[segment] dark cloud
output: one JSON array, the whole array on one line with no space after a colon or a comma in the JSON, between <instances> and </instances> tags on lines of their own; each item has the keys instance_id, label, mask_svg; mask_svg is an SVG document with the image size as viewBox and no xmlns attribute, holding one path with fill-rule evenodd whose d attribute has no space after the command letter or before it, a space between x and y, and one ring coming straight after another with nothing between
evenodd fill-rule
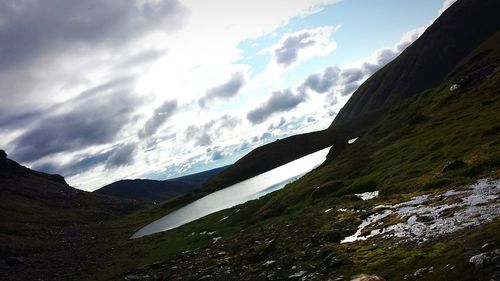
<instances>
[{"instance_id":1,"label":"dark cloud","mask_svg":"<svg viewBox=\"0 0 500 281\"><path fill-rule=\"evenodd\" d=\"M337 83L339 78L340 70L337 66L332 66L334 67L329 67L324 70L323 73L318 73L310 75L303 83L303 87L308 88L318 93L324 93L329 91Z\"/></svg>"},{"instance_id":2,"label":"dark cloud","mask_svg":"<svg viewBox=\"0 0 500 281\"><path fill-rule=\"evenodd\" d=\"M262 134L259 139L260 141L265 142L265 141L270 139L272 136L273 135L269 132L266 132Z\"/></svg>"},{"instance_id":3,"label":"dark cloud","mask_svg":"<svg viewBox=\"0 0 500 281\"><path fill-rule=\"evenodd\" d=\"M150 31L159 30L176 30L182 25L184 14L184 9L177 0L153 1L126 1L104 0L56 0L38 1L1 1L0 6L0 16L2 23L0 30L0 71L18 66L37 59L43 55L56 54L69 48L94 48L98 45L122 45L139 36L146 36Z\"/></svg>"},{"instance_id":4,"label":"dark cloud","mask_svg":"<svg viewBox=\"0 0 500 281\"><path fill-rule=\"evenodd\" d=\"M313 116L309 116L307 119L307 122L310 123L317 121L316 120Z\"/></svg>"},{"instance_id":5,"label":"dark cloud","mask_svg":"<svg viewBox=\"0 0 500 281\"><path fill-rule=\"evenodd\" d=\"M195 146L208 146L212 144L212 139L208 132L203 130L203 129L198 126L194 125L190 125L186 130L185 135L188 141L193 142Z\"/></svg>"},{"instance_id":6,"label":"dark cloud","mask_svg":"<svg viewBox=\"0 0 500 281\"><path fill-rule=\"evenodd\" d=\"M132 164L134 159L134 155L137 149L137 144L135 143L129 143L120 146L114 150L112 152L105 164L105 167L109 169L110 168L114 168L128 165Z\"/></svg>"},{"instance_id":7,"label":"dark cloud","mask_svg":"<svg viewBox=\"0 0 500 281\"><path fill-rule=\"evenodd\" d=\"M359 81L360 80L364 77L365 74L362 68L351 68L342 70L340 75L343 84L348 84Z\"/></svg>"},{"instance_id":8,"label":"dark cloud","mask_svg":"<svg viewBox=\"0 0 500 281\"><path fill-rule=\"evenodd\" d=\"M213 151L213 152L211 156L211 160L214 161L222 159L224 156L224 155L220 150L217 150Z\"/></svg>"},{"instance_id":9,"label":"dark cloud","mask_svg":"<svg viewBox=\"0 0 500 281\"><path fill-rule=\"evenodd\" d=\"M340 90L340 94L343 96L347 96L351 94L355 91L356 91L359 86L359 83L356 81L349 84L345 84L343 88Z\"/></svg>"},{"instance_id":10,"label":"dark cloud","mask_svg":"<svg viewBox=\"0 0 500 281\"><path fill-rule=\"evenodd\" d=\"M200 126L196 125L190 125L186 130L185 135L188 141L193 142L195 146L208 146L212 144L212 135L219 138L224 131L230 131L236 127L241 121L239 117L227 115L224 115L218 119L212 120Z\"/></svg>"},{"instance_id":11,"label":"dark cloud","mask_svg":"<svg viewBox=\"0 0 500 281\"><path fill-rule=\"evenodd\" d=\"M271 124L268 128L268 131L271 131L275 129L279 129L283 128L286 124L286 119L283 117L281 117L279 121L276 123Z\"/></svg>"},{"instance_id":12,"label":"dark cloud","mask_svg":"<svg viewBox=\"0 0 500 281\"><path fill-rule=\"evenodd\" d=\"M256 124L261 123L274 113L287 111L293 109L298 105L306 100L306 95L302 93L295 94L294 95L290 89L286 89L281 91L276 91L272 93L270 98L259 107L252 110L247 114L247 118L251 123Z\"/></svg>"},{"instance_id":13,"label":"dark cloud","mask_svg":"<svg viewBox=\"0 0 500 281\"><path fill-rule=\"evenodd\" d=\"M80 96L62 104L55 106L52 114L46 113L30 128L8 145L14 147L12 157L16 160L22 162L31 162L52 154L77 150L98 144L102 144L113 141L130 118L135 106L139 104L138 98L127 92L126 82L122 81L123 84L116 84L97 87L89 91L83 92Z\"/></svg>"},{"instance_id":14,"label":"dark cloud","mask_svg":"<svg viewBox=\"0 0 500 281\"><path fill-rule=\"evenodd\" d=\"M238 72L233 74L231 78L227 82L208 90L204 96L198 101L199 105L203 108L207 106L215 99L226 99L235 96L243 86L245 82L245 78L242 73Z\"/></svg>"},{"instance_id":15,"label":"dark cloud","mask_svg":"<svg viewBox=\"0 0 500 281\"><path fill-rule=\"evenodd\" d=\"M249 142L245 141L236 149L235 149L234 153L236 153L247 150L251 148L251 144Z\"/></svg>"},{"instance_id":16,"label":"dark cloud","mask_svg":"<svg viewBox=\"0 0 500 281\"><path fill-rule=\"evenodd\" d=\"M177 108L177 103L176 99L171 101L165 101L160 107L156 108L153 114L146 122L143 128L139 132L138 134L140 138L143 138L151 136L155 134L161 125L166 121L176 112Z\"/></svg>"},{"instance_id":17,"label":"dark cloud","mask_svg":"<svg viewBox=\"0 0 500 281\"><path fill-rule=\"evenodd\" d=\"M76 155L69 163L62 165L58 165L51 162L46 162L38 163L32 167L35 170L55 174L60 174L66 177L70 177L101 165L105 165L106 168L112 168L131 164L133 161L133 157L134 153L137 149L137 144L133 143L117 145L112 149L94 154L84 154Z\"/></svg>"},{"instance_id":18,"label":"dark cloud","mask_svg":"<svg viewBox=\"0 0 500 281\"><path fill-rule=\"evenodd\" d=\"M299 50L303 49L315 44L314 37L310 32L306 31L298 34L291 35L284 40L274 51L275 60L279 65L288 66L297 61L298 57Z\"/></svg>"}]
</instances>

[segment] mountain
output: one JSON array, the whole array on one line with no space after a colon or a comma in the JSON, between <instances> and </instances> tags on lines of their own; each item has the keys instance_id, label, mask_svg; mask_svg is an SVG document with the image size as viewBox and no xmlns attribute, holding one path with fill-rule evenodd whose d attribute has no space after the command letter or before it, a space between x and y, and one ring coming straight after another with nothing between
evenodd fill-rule
<instances>
[{"instance_id":1,"label":"mountain","mask_svg":"<svg viewBox=\"0 0 500 281\"><path fill-rule=\"evenodd\" d=\"M370 280L499 280L500 240L500 211L500 26L496 14L500 7L500 2L492 0L458 0L422 36L417 46L429 47L451 62L438 60L431 52L408 49L414 63L427 60L454 65L440 74L441 79L426 86L414 94L394 92L378 101L368 102L370 93L357 94L349 108L331 127L332 132L342 129L342 135L327 135L333 138L360 137L355 143L335 150L329 161L282 189L255 200L207 216L178 228L137 239L124 242L132 250L100 267L98 274L104 280L130 279L147 280L154 278L166 280L354 280L359 273L381 276ZM469 33L475 45L461 55L460 59L441 53L441 49L462 48L450 37L458 35L440 31L462 30L467 32L484 28L484 22L493 24L495 31L481 40L474 42L475 34ZM140 212L131 222L137 223L140 217L148 222L158 219L163 205ZM374 75L381 82L398 73L390 71L397 63L392 63ZM411 78L400 89L419 88L419 79ZM263 163L271 160L263 155L251 160ZM428 77L425 73L415 72L412 76ZM396 61L404 61L408 54L402 54ZM433 70L416 67L424 72ZM349 126L356 122L360 127Z\"/></svg>"},{"instance_id":2,"label":"mountain","mask_svg":"<svg viewBox=\"0 0 500 281\"><path fill-rule=\"evenodd\" d=\"M357 119L364 115L379 111L385 108L400 104L405 100L415 95L440 84L443 80L458 64L467 55L498 30L500 19L498 15L499 5L498 1L486 0L480 5L476 5L477 0L462 0L459 4L448 10L431 25L420 38L413 43L395 59L384 67L359 87L339 113L332 125L348 122Z\"/></svg>"},{"instance_id":3,"label":"mountain","mask_svg":"<svg viewBox=\"0 0 500 281\"><path fill-rule=\"evenodd\" d=\"M498 30L500 19L498 15L499 1L486 0L477 5L477 0L462 0L451 9L448 9L427 29L423 35L412 44L399 56L365 81L354 93L327 130L285 138L255 149L235 163L228 169L203 185L200 189L211 191L226 187L264 172L326 147L333 146L328 157L329 161L342 152L347 146L347 140L363 135L371 125L392 108L406 101L410 98L440 84L447 75L473 50Z\"/></svg>"},{"instance_id":4,"label":"mountain","mask_svg":"<svg viewBox=\"0 0 500 281\"><path fill-rule=\"evenodd\" d=\"M47 174L31 170L9 159L4 151L0 149L0 258L2 262L0 266L0 280L73 280L78 276L88 274L89 266L93 264L97 256L107 256L115 251L110 249L110 237L106 235L105 223L125 216L144 206L133 201L119 200L103 195L95 194L75 189L67 184L62 176Z\"/></svg>"},{"instance_id":5,"label":"mountain","mask_svg":"<svg viewBox=\"0 0 500 281\"><path fill-rule=\"evenodd\" d=\"M186 194L193 192L196 189L204 182L208 180L212 177L224 171L227 167L222 167L182 177L161 181L144 179L122 180L112 183L94 191L94 193L103 194L122 198L133 199L146 202L158 202L169 198Z\"/></svg>"}]
</instances>

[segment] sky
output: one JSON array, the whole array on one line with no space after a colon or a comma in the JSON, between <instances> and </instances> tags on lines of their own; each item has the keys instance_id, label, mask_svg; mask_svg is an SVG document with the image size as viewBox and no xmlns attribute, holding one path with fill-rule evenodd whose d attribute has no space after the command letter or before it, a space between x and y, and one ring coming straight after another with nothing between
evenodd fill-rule
<instances>
[{"instance_id":1,"label":"sky","mask_svg":"<svg viewBox=\"0 0 500 281\"><path fill-rule=\"evenodd\" d=\"M0 148L6 151L10 158L36 170L64 175L69 185L90 191L124 178L166 179L231 164L254 148L287 136L327 128L350 96L362 82L405 50L454 0L210 0L0 0Z\"/></svg>"}]
</instances>

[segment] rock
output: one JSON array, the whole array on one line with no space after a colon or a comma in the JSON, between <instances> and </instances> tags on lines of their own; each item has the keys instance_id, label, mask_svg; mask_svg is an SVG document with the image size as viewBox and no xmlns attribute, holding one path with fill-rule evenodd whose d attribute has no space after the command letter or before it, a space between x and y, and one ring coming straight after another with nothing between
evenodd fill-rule
<instances>
[{"instance_id":1,"label":"rock","mask_svg":"<svg viewBox=\"0 0 500 281\"><path fill-rule=\"evenodd\" d=\"M372 275L360 274L361 275L357 275L352 278L351 281L385 281L385 279L380 276L376 275Z\"/></svg>"},{"instance_id":2,"label":"rock","mask_svg":"<svg viewBox=\"0 0 500 281\"><path fill-rule=\"evenodd\" d=\"M4 150L0 150L0 162L4 162L6 160L7 156L7 155Z\"/></svg>"},{"instance_id":3,"label":"rock","mask_svg":"<svg viewBox=\"0 0 500 281\"><path fill-rule=\"evenodd\" d=\"M288 278L299 278L305 275L308 272L301 270L303 271L300 271L289 276Z\"/></svg>"},{"instance_id":4,"label":"rock","mask_svg":"<svg viewBox=\"0 0 500 281\"><path fill-rule=\"evenodd\" d=\"M460 84L453 84L454 85L451 85L449 90L451 91L449 92L453 92L459 89L460 88Z\"/></svg>"},{"instance_id":5,"label":"rock","mask_svg":"<svg viewBox=\"0 0 500 281\"><path fill-rule=\"evenodd\" d=\"M146 274L144 275L128 274L130 275L125 276L124 280L125 279L127 281L137 281L141 280L141 281L145 280L149 280L150 278L150 276Z\"/></svg>"},{"instance_id":6,"label":"rock","mask_svg":"<svg viewBox=\"0 0 500 281\"><path fill-rule=\"evenodd\" d=\"M430 266L432 267L425 268L421 268L414 272L416 273L413 274L415 277L420 276L426 273L429 273L434 271L434 267Z\"/></svg>"},{"instance_id":7,"label":"rock","mask_svg":"<svg viewBox=\"0 0 500 281\"><path fill-rule=\"evenodd\" d=\"M442 171L443 173L446 172L453 170L459 169L467 166L467 164L461 160L454 160L452 161L448 161L443 167Z\"/></svg>"},{"instance_id":8,"label":"rock","mask_svg":"<svg viewBox=\"0 0 500 281\"><path fill-rule=\"evenodd\" d=\"M23 264L24 262L24 258L22 257L9 257L5 258L5 263L10 266L18 265L19 264Z\"/></svg>"},{"instance_id":9,"label":"rock","mask_svg":"<svg viewBox=\"0 0 500 281\"><path fill-rule=\"evenodd\" d=\"M269 260L265 262L262 264L266 266L274 264L276 261L272 260Z\"/></svg>"},{"instance_id":10,"label":"rock","mask_svg":"<svg viewBox=\"0 0 500 281\"><path fill-rule=\"evenodd\" d=\"M483 253L473 256L469 259L469 263L470 263L474 265L476 269L480 269L488 265L494 264L499 265L500 265L500 249L499 249L492 251Z\"/></svg>"}]
</instances>

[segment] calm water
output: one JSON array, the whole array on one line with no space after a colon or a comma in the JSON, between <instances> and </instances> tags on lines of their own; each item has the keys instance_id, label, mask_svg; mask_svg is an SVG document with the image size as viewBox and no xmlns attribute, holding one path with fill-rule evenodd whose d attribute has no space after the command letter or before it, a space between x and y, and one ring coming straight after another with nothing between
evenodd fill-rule
<instances>
[{"instance_id":1,"label":"calm water","mask_svg":"<svg viewBox=\"0 0 500 281\"><path fill-rule=\"evenodd\" d=\"M321 164L325 160L330 148L326 148L298 159L269 171L244 181L238 183L208 195L175 211L137 231L131 238L136 238L155 233L175 228L210 214L225 209L232 207L250 200L256 199L266 194L282 188L288 183L297 179Z\"/></svg>"}]
</instances>

